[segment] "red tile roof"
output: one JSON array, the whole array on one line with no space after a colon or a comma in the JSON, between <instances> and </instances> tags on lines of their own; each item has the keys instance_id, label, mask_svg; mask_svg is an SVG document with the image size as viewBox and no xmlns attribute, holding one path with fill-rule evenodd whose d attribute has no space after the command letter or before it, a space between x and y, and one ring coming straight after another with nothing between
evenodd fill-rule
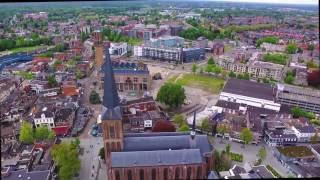
<instances>
[{"instance_id":1,"label":"red tile roof","mask_svg":"<svg viewBox=\"0 0 320 180\"><path fill-rule=\"evenodd\" d=\"M75 96L79 95L79 93L76 87L68 86L67 87L63 87L63 94L66 96Z\"/></svg>"},{"instance_id":2,"label":"red tile roof","mask_svg":"<svg viewBox=\"0 0 320 180\"><path fill-rule=\"evenodd\" d=\"M56 135L66 135L68 133L69 127L67 126L62 126L53 128L52 129Z\"/></svg>"},{"instance_id":3,"label":"red tile roof","mask_svg":"<svg viewBox=\"0 0 320 180\"><path fill-rule=\"evenodd\" d=\"M44 62L48 63L51 62L51 58L45 57L34 57L32 61L34 63Z\"/></svg>"}]
</instances>

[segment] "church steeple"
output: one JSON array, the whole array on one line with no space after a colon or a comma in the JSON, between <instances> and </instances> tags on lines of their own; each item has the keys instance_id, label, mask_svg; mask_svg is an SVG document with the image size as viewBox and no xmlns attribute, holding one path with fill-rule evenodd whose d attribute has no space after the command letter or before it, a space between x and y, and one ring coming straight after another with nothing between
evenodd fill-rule
<instances>
[{"instance_id":1,"label":"church steeple","mask_svg":"<svg viewBox=\"0 0 320 180\"><path fill-rule=\"evenodd\" d=\"M117 94L116 84L114 78L114 74L113 72L111 60L109 52L108 47L106 47L105 54L105 61L102 67L102 69L104 73L104 90L102 112L101 116L101 120L120 120L122 119L122 115L120 110L118 92Z\"/></svg>"},{"instance_id":2,"label":"church steeple","mask_svg":"<svg viewBox=\"0 0 320 180\"><path fill-rule=\"evenodd\" d=\"M193 140L195 136L196 134L196 130L195 132L196 126L196 121L195 123L196 119L196 111L194 111L194 115L193 119L192 130L190 131L190 135Z\"/></svg>"},{"instance_id":3,"label":"church steeple","mask_svg":"<svg viewBox=\"0 0 320 180\"><path fill-rule=\"evenodd\" d=\"M105 152L105 159L107 164L110 165L110 156L111 152L115 152L123 150L123 138L122 115L118 95L114 78L113 70L108 47L105 47L105 60L102 67L102 70L104 74L104 86L103 84L104 91L102 107L101 116L101 121L103 132L103 136Z\"/></svg>"}]
</instances>

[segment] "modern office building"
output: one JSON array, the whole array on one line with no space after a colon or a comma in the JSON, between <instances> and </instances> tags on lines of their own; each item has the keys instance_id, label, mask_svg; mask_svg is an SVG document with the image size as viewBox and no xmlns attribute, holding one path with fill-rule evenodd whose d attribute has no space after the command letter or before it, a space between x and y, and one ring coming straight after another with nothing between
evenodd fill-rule
<instances>
[{"instance_id":1,"label":"modern office building","mask_svg":"<svg viewBox=\"0 0 320 180\"><path fill-rule=\"evenodd\" d=\"M125 42L122 42L118 43L112 43L110 44L109 53L112 55L122 56L126 54L128 50L128 44Z\"/></svg>"},{"instance_id":2,"label":"modern office building","mask_svg":"<svg viewBox=\"0 0 320 180\"><path fill-rule=\"evenodd\" d=\"M160 47L165 47L169 48L174 47L183 47L184 43L184 38L176 36L168 36L170 37L156 38L158 39L151 38L150 40L150 44L151 46Z\"/></svg>"},{"instance_id":3,"label":"modern office building","mask_svg":"<svg viewBox=\"0 0 320 180\"><path fill-rule=\"evenodd\" d=\"M171 36L179 36L179 33L182 31L183 27L182 25L171 25L170 28L170 32Z\"/></svg>"},{"instance_id":4,"label":"modern office building","mask_svg":"<svg viewBox=\"0 0 320 180\"><path fill-rule=\"evenodd\" d=\"M319 114L320 114L320 91L318 90L308 88L304 88L285 84L279 84L281 83L277 84L277 99L278 103L291 106L296 106L301 108L307 111L313 112Z\"/></svg>"},{"instance_id":5,"label":"modern office building","mask_svg":"<svg viewBox=\"0 0 320 180\"><path fill-rule=\"evenodd\" d=\"M142 57L148 59L163 61L173 62L177 64L190 62L202 60L205 58L205 49L201 48L166 48L162 47L144 46L135 46L134 49L134 55L138 57Z\"/></svg>"},{"instance_id":6,"label":"modern office building","mask_svg":"<svg viewBox=\"0 0 320 180\"><path fill-rule=\"evenodd\" d=\"M143 57L143 58L156 60L163 61L173 62L178 63L176 64L182 63L182 48L166 48L147 46L134 46L134 55L138 57Z\"/></svg>"},{"instance_id":7,"label":"modern office building","mask_svg":"<svg viewBox=\"0 0 320 180\"><path fill-rule=\"evenodd\" d=\"M203 48L183 48L183 53L182 51L183 56L182 58L184 63L192 62L202 60L206 59L205 58L205 49Z\"/></svg>"}]
</instances>

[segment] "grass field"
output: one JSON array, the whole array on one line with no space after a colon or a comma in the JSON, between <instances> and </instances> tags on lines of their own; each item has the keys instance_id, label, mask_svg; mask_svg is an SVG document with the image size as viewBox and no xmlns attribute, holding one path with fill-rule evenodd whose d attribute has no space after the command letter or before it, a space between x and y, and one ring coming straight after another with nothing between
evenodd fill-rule
<instances>
[{"instance_id":1,"label":"grass field","mask_svg":"<svg viewBox=\"0 0 320 180\"><path fill-rule=\"evenodd\" d=\"M10 50L12 53L19 53L23 52L34 51L41 48L45 48L49 46L34 46L32 47L27 47L17 48Z\"/></svg>"},{"instance_id":2,"label":"grass field","mask_svg":"<svg viewBox=\"0 0 320 180\"><path fill-rule=\"evenodd\" d=\"M174 76L166 81L169 82L175 82L178 84L185 86L193 87L194 88L198 88L203 90L208 91L214 94L218 94L222 88L224 84L224 80L222 79L212 77L208 76L204 76L196 74L185 74L180 78L178 78L178 75Z\"/></svg>"},{"instance_id":3,"label":"grass field","mask_svg":"<svg viewBox=\"0 0 320 180\"><path fill-rule=\"evenodd\" d=\"M15 74L18 75L24 78L24 79L28 79L29 80L33 79L35 75L33 73L22 71L20 71Z\"/></svg>"}]
</instances>

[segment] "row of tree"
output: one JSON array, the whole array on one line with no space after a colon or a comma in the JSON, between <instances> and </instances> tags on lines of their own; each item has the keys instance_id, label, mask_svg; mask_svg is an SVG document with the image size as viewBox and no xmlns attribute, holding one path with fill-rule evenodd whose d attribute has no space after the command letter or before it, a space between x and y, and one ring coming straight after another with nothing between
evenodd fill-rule
<instances>
[{"instance_id":1,"label":"row of tree","mask_svg":"<svg viewBox=\"0 0 320 180\"><path fill-rule=\"evenodd\" d=\"M80 141L77 137L74 142L73 140L70 144L65 143L57 144L53 145L51 152L52 157L55 162L57 163L59 175L59 179L64 180L69 180L73 178L76 173L80 170L80 161L78 156L79 150Z\"/></svg>"},{"instance_id":2,"label":"row of tree","mask_svg":"<svg viewBox=\"0 0 320 180\"><path fill-rule=\"evenodd\" d=\"M48 139L49 140L53 140L55 137L55 135L53 131L48 130L48 128L46 127L39 127L34 130L31 124L26 121L23 121L21 127L20 131L19 140L20 141L24 143L32 143L36 140L40 141Z\"/></svg>"}]
</instances>

